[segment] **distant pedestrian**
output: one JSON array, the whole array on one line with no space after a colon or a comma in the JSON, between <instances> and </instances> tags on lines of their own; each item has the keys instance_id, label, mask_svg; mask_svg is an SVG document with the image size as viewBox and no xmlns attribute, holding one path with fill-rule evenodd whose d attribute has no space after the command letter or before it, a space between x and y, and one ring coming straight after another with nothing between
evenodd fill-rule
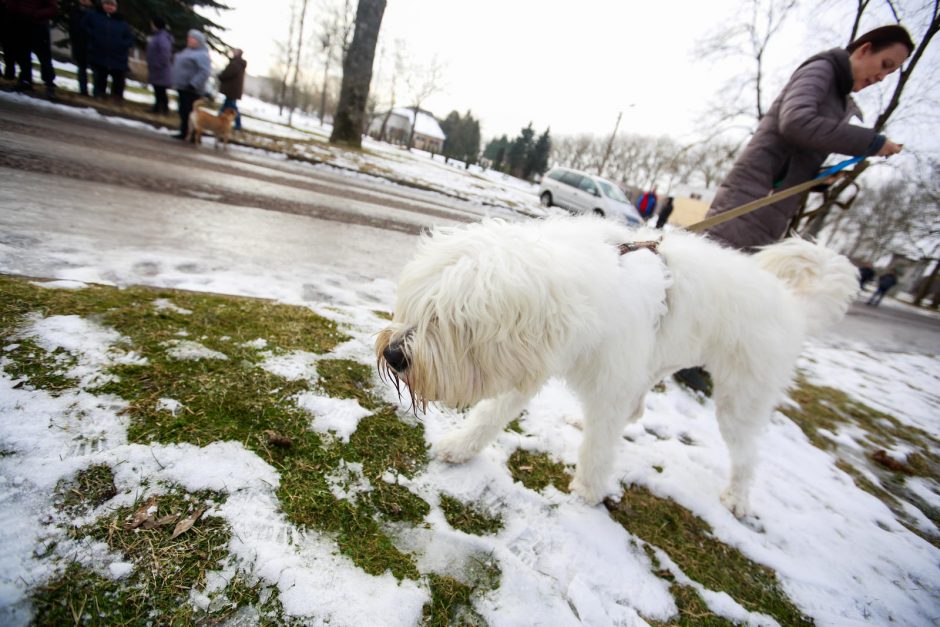
<instances>
[{"instance_id":1,"label":"distant pedestrian","mask_svg":"<svg viewBox=\"0 0 940 627\"><path fill-rule=\"evenodd\" d=\"M878 306L888 291L894 287L898 281L897 274L894 269L890 269L878 278L878 285L876 291L870 298L867 304L873 306Z\"/></svg>"},{"instance_id":2,"label":"distant pedestrian","mask_svg":"<svg viewBox=\"0 0 940 627\"><path fill-rule=\"evenodd\" d=\"M875 275L875 271L870 263L867 262L862 264L859 269L859 281L860 289L864 291L867 283L874 279Z\"/></svg>"},{"instance_id":3,"label":"distant pedestrian","mask_svg":"<svg viewBox=\"0 0 940 627\"><path fill-rule=\"evenodd\" d=\"M656 186L640 195L637 201L636 206L641 216L646 220L647 220L654 214L657 202Z\"/></svg>"},{"instance_id":4,"label":"distant pedestrian","mask_svg":"<svg viewBox=\"0 0 940 627\"><path fill-rule=\"evenodd\" d=\"M655 228L662 229L667 222L673 210L674 197L668 196L663 206L659 212Z\"/></svg>"},{"instance_id":5,"label":"distant pedestrian","mask_svg":"<svg viewBox=\"0 0 940 627\"><path fill-rule=\"evenodd\" d=\"M225 100L219 111L220 115L227 108L235 109L236 114L234 126L235 130L241 130L241 120L237 105L237 101L242 97L247 64L242 57L243 51L237 48L232 50L231 59L225 69L218 75L219 83L219 91L225 96Z\"/></svg>"},{"instance_id":6,"label":"distant pedestrian","mask_svg":"<svg viewBox=\"0 0 940 627\"><path fill-rule=\"evenodd\" d=\"M206 83L211 73L211 64L204 34L196 29L191 29L187 35L187 47L175 55L172 71L172 78L174 86L178 94L177 102L180 119L180 131L174 137L181 140L186 140L188 133L189 117L195 101L204 95Z\"/></svg>"},{"instance_id":7,"label":"distant pedestrian","mask_svg":"<svg viewBox=\"0 0 940 627\"><path fill-rule=\"evenodd\" d=\"M6 8L5 24L7 29L8 43L13 49L12 57L19 69L19 77L15 90L20 91L33 91L31 54L35 54L40 64L40 74L46 88L46 95L50 98L55 98L55 73L52 63L50 29L50 21L58 12L58 0L2 0Z\"/></svg>"},{"instance_id":8,"label":"distant pedestrian","mask_svg":"<svg viewBox=\"0 0 940 627\"><path fill-rule=\"evenodd\" d=\"M167 30L165 21L160 17L154 17L151 22L152 35L148 39L146 51L146 56L148 71L148 81L154 89L155 101L151 111L160 114L169 114L167 88L172 86L172 37Z\"/></svg>"},{"instance_id":9,"label":"distant pedestrian","mask_svg":"<svg viewBox=\"0 0 940 627\"><path fill-rule=\"evenodd\" d=\"M92 68L93 76L93 96L97 99L106 98L109 76L111 79L111 95L116 102L122 101L128 67L128 57L129 51L134 42L132 30L121 14L117 12L118 6L116 0L102 0L100 10L88 12L84 20L85 30L88 37L88 61Z\"/></svg>"},{"instance_id":10,"label":"distant pedestrian","mask_svg":"<svg viewBox=\"0 0 940 627\"><path fill-rule=\"evenodd\" d=\"M88 85L88 37L83 25L84 17L90 12L95 10L92 0L78 0L78 3L72 6L69 17L69 43L72 60L76 64L80 94L84 96L89 96Z\"/></svg>"}]
</instances>

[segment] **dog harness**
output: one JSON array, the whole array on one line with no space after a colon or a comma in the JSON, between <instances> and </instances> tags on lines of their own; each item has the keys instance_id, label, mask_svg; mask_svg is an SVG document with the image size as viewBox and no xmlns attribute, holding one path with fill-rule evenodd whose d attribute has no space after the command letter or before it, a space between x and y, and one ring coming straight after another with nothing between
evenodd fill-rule
<instances>
[{"instance_id":1,"label":"dog harness","mask_svg":"<svg viewBox=\"0 0 940 627\"><path fill-rule=\"evenodd\" d=\"M642 250L648 250L654 254L659 255L658 246L661 241L643 241L623 243L618 245L618 251L621 256L631 252Z\"/></svg>"}]
</instances>

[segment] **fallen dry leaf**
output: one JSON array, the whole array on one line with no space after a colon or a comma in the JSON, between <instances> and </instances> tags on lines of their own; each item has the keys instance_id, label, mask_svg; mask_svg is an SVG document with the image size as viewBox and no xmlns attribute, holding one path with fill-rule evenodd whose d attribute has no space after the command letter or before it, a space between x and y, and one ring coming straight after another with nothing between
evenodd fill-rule
<instances>
[{"instance_id":1,"label":"fallen dry leaf","mask_svg":"<svg viewBox=\"0 0 940 627\"><path fill-rule=\"evenodd\" d=\"M176 526L171 537L173 539L190 529L206 508L202 507L196 510L190 515L179 522Z\"/></svg>"},{"instance_id":2,"label":"fallen dry leaf","mask_svg":"<svg viewBox=\"0 0 940 627\"><path fill-rule=\"evenodd\" d=\"M292 445L292 441L289 437L279 434L272 430L267 430L263 432L267 437L267 441L270 445L282 448L290 448Z\"/></svg>"},{"instance_id":3,"label":"fallen dry leaf","mask_svg":"<svg viewBox=\"0 0 940 627\"><path fill-rule=\"evenodd\" d=\"M178 514L170 514L155 520L152 518L146 519L140 527L147 530L171 524L176 521L179 516Z\"/></svg>"},{"instance_id":4,"label":"fallen dry leaf","mask_svg":"<svg viewBox=\"0 0 940 627\"><path fill-rule=\"evenodd\" d=\"M149 519L156 513L158 500L156 496L152 496L132 514L129 520L126 521L124 526L125 530L135 529L140 526ZM153 512L150 512L151 508L153 508Z\"/></svg>"}]
</instances>

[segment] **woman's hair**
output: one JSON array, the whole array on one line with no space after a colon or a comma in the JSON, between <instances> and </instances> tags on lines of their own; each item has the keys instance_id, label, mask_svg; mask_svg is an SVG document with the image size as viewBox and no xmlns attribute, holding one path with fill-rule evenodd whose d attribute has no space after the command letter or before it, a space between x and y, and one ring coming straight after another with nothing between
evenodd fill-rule
<instances>
[{"instance_id":1,"label":"woman's hair","mask_svg":"<svg viewBox=\"0 0 940 627\"><path fill-rule=\"evenodd\" d=\"M906 29L899 25L887 25L872 30L862 35L849 44L846 49L850 54L866 43L870 43L872 52L877 52L894 44L899 43L904 45L908 50L908 56L914 51L915 46L909 34Z\"/></svg>"},{"instance_id":2,"label":"woman's hair","mask_svg":"<svg viewBox=\"0 0 940 627\"><path fill-rule=\"evenodd\" d=\"M153 17L152 22L158 29L162 29L166 27L166 23L164 19L161 17Z\"/></svg>"}]
</instances>

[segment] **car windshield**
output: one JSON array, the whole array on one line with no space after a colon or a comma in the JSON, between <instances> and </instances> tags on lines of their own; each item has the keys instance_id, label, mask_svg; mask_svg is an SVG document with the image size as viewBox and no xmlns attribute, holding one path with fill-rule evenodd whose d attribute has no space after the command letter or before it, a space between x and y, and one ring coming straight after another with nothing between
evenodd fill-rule
<instances>
[{"instance_id":1,"label":"car windshield","mask_svg":"<svg viewBox=\"0 0 940 627\"><path fill-rule=\"evenodd\" d=\"M606 181L599 180L598 183L604 195L619 202L630 204L625 195L620 188Z\"/></svg>"}]
</instances>

